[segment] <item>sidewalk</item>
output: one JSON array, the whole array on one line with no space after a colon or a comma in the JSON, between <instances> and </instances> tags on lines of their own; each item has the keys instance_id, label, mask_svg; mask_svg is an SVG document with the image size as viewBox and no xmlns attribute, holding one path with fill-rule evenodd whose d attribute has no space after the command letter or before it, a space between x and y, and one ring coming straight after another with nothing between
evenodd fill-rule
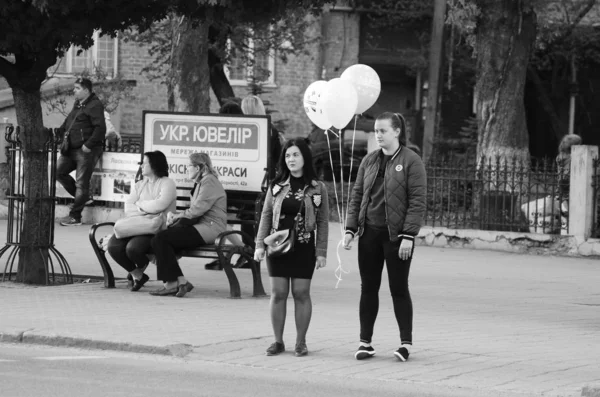
<instances>
[{"instance_id":1,"label":"sidewalk","mask_svg":"<svg viewBox=\"0 0 600 397\"><path fill-rule=\"evenodd\" d=\"M228 284L224 273L203 270L203 260L187 259L182 262L185 274L197 288L185 299L149 296L146 292L159 285L155 280L138 293L129 292L121 281L116 289L104 289L101 282L55 287L34 287L11 283L0 283L0 340L75 346L177 355L189 360L200 360L263 368L272 371L297 371L353 378L375 378L384 381L413 382L479 390L483 396L488 391L550 396L580 396L585 386L600 387L600 264L597 260L521 255L498 252L417 247L411 271L411 290L415 309L414 350L408 363L396 362L391 353L398 347L399 338L386 280L382 284L380 310L374 337L377 354L372 360L355 361L353 355L358 339L358 304L360 284L356 261L356 250L339 252L347 272L336 290L336 247L340 237L339 224L332 223L327 268L316 271L312 286L313 317L307 341L310 353L308 357L296 358L290 353L277 357L265 357L264 351L272 341L267 298L251 298L251 273L246 270L237 270L242 288L242 300L228 299ZM87 227L63 227L56 225L56 245L69 261L74 274L102 275L87 241ZM290 297L285 341L288 351L294 348L293 302ZM6 224L4 220L0 225L0 241L5 241ZM264 288L269 289L268 276L263 268ZM115 266L116 275L124 278L125 272Z\"/></svg>"}]
</instances>

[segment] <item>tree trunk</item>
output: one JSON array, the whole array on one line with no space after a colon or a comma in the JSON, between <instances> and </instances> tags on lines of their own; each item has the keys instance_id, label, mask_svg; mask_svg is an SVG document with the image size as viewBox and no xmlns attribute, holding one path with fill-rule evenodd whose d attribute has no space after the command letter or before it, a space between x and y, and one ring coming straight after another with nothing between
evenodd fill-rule
<instances>
[{"instance_id":1,"label":"tree trunk","mask_svg":"<svg viewBox=\"0 0 600 397\"><path fill-rule=\"evenodd\" d=\"M206 21L194 21L186 17L174 18L173 26L174 40L172 45L171 68L172 73L168 87L168 102L170 111L199 113L208 113L210 109L210 98L209 94L210 84L210 75L208 67L208 53L209 47L208 32L210 24Z\"/></svg>"},{"instance_id":2,"label":"tree trunk","mask_svg":"<svg viewBox=\"0 0 600 397\"><path fill-rule=\"evenodd\" d=\"M228 34L219 27L213 24L209 29L209 39L210 47L208 55L208 65L210 72L210 85L216 97L221 107L227 100L235 97L235 94L231 85L225 73L222 54L224 54L226 50Z\"/></svg>"},{"instance_id":3,"label":"tree trunk","mask_svg":"<svg viewBox=\"0 0 600 397\"><path fill-rule=\"evenodd\" d=\"M535 14L532 7L527 0L478 0L477 3L481 11L481 16L478 22L476 35L477 75L475 94L477 99L478 141L477 156L494 157L498 156L503 160L515 160L529 164L529 142L525 116L524 91L528 65L536 33Z\"/></svg>"},{"instance_id":4,"label":"tree trunk","mask_svg":"<svg viewBox=\"0 0 600 397\"><path fill-rule=\"evenodd\" d=\"M49 198L48 171L48 160L46 148L47 137L44 133L40 91L27 90L17 87L12 87L17 119L17 123L21 128L21 139L23 150L23 173L25 201L20 239L22 245L20 250L17 277L17 281L35 284L46 284L45 264L48 260L48 246L52 243L50 233L52 220L51 216L52 212L50 206L54 204Z\"/></svg>"},{"instance_id":5,"label":"tree trunk","mask_svg":"<svg viewBox=\"0 0 600 397\"><path fill-rule=\"evenodd\" d=\"M224 70L224 65L214 49L209 51L208 59L210 74L210 85L221 107L227 100L235 97L235 94L227 77Z\"/></svg>"}]
</instances>

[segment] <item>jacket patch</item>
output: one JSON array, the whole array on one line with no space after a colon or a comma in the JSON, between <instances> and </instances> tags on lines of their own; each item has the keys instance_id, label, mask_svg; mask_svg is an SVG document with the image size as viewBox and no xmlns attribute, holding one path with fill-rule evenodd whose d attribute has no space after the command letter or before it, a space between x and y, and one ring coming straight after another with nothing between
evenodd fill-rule
<instances>
[{"instance_id":1,"label":"jacket patch","mask_svg":"<svg viewBox=\"0 0 600 397\"><path fill-rule=\"evenodd\" d=\"M274 196L278 194L281 191L282 187L283 186L276 184L278 185L274 185L272 189L272 192Z\"/></svg>"},{"instance_id":2,"label":"jacket patch","mask_svg":"<svg viewBox=\"0 0 600 397\"><path fill-rule=\"evenodd\" d=\"M322 198L321 194L315 194L312 196L312 200L315 206L316 207L320 207L320 206L322 202Z\"/></svg>"},{"instance_id":3,"label":"jacket patch","mask_svg":"<svg viewBox=\"0 0 600 397\"><path fill-rule=\"evenodd\" d=\"M399 164L399 166L398 164L395 168L395 170L399 172L403 170L403 166Z\"/></svg>"}]
</instances>

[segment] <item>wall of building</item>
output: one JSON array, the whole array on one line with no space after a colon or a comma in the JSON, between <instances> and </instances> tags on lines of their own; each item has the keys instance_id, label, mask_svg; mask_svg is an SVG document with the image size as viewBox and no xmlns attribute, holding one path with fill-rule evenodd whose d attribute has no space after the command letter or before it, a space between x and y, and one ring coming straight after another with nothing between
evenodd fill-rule
<instances>
[{"instance_id":1,"label":"wall of building","mask_svg":"<svg viewBox=\"0 0 600 397\"><path fill-rule=\"evenodd\" d=\"M157 110L162 111L167 110L167 91L166 86L159 81L150 81L142 71L144 67L153 62L153 58L149 55L147 46L140 45L136 43L120 41L119 46L119 71L124 79L129 79L136 80L136 85L132 92L135 99L131 100L125 101L120 105L118 111L120 120L117 120L117 124L113 123L115 127L123 136L132 135L141 135L142 131L142 114L143 110Z\"/></svg>"}]
</instances>

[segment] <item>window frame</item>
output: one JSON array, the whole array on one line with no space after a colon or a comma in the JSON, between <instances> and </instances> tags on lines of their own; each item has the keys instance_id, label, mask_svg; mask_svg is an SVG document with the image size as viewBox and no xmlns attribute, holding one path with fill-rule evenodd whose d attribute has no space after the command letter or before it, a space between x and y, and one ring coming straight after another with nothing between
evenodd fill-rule
<instances>
[{"instance_id":1,"label":"window frame","mask_svg":"<svg viewBox=\"0 0 600 397\"><path fill-rule=\"evenodd\" d=\"M248 86L254 74L254 68L246 64L246 79L230 79L230 70L228 62L223 68L226 76L229 82L232 86ZM275 51L271 48L268 54L268 64L269 76L267 80L263 81L265 87L276 87L275 78ZM253 39L251 36L248 40L248 45L250 53L248 55L249 59L253 60L254 56L254 44ZM231 51L231 40L227 38L227 50Z\"/></svg>"},{"instance_id":2,"label":"window frame","mask_svg":"<svg viewBox=\"0 0 600 397\"><path fill-rule=\"evenodd\" d=\"M54 70L53 74L59 76L71 76L75 74L73 71L74 51L75 51L73 44L65 53L60 62L66 62L65 71L58 71L56 65L53 66ZM118 59L119 39L118 35L112 39L114 44L113 51L114 55L113 60L113 68L112 75L107 75L107 79L113 79L118 73ZM98 42L100 38L100 32L96 30L93 34L94 45L87 50L92 52L92 64L95 65L98 58Z\"/></svg>"}]
</instances>

